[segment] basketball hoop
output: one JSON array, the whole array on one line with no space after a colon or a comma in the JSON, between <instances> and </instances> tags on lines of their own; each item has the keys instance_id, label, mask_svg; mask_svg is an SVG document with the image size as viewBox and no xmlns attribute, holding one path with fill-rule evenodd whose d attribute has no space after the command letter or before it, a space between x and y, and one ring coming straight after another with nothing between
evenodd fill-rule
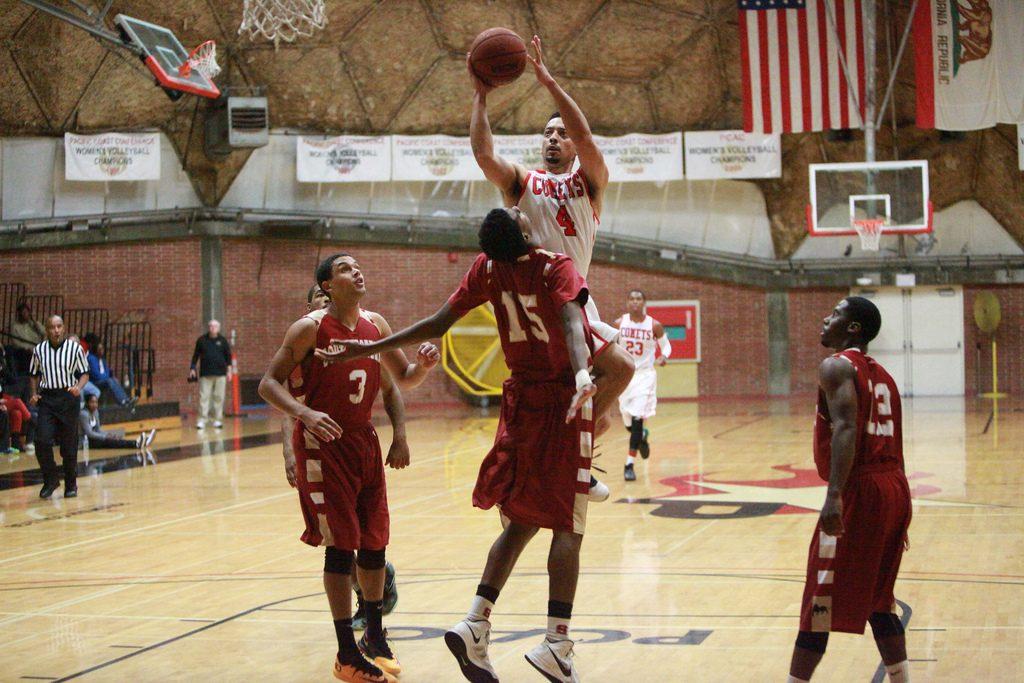
<instances>
[{"instance_id":1,"label":"basketball hoop","mask_svg":"<svg viewBox=\"0 0 1024 683\"><path fill-rule=\"evenodd\" d=\"M216 60L216 45L214 40L208 40L196 47L184 62L180 66L178 70L180 76L187 79L193 70L202 74L207 78L211 80L219 74L221 69Z\"/></svg>"},{"instance_id":2,"label":"basketball hoop","mask_svg":"<svg viewBox=\"0 0 1024 683\"><path fill-rule=\"evenodd\" d=\"M276 43L280 41L291 42L300 37L310 37L316 30L323 29L327 22L324 6L324 0L244 0L242 21L238 33L247 33L250 40L254 40L259 36Z\"/></svg>"},{"instance_id":3,"label":"basketball hoop","mask_svg":"<svg viewBox=\"0 0 1024 683\"><path fill-rule=\"evenodd\" d=\"M855 230L860 238L862 250L869 251L879 251L883 225L886 223L885 219L879 218L872 219L854 219L852 222Z\"/></svg>"}]
</instances>

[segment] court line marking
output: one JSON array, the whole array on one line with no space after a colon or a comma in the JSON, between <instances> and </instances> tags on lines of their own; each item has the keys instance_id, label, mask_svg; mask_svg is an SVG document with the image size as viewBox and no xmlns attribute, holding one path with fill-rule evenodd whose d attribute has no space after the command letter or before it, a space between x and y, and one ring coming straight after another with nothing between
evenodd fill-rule
<instances>
[{"instance_id":1,"label":"court line marking","mask_svg":"<svg viewBox=\"0 0 1024 683\"><path fill-rule=\"evenodd\" d=\"M85 545L90 545L104 542L109 540L166 526L222 513L227 511L260 504L279 499L296 495L294 491L290 489L288 491L245 502L235 504L144 526L112 533L105 536L79 541L61 546L45 548L40 550L18 556L0 559L0 566L14 562L39 556L68 550ZM432 495L427 499L449 494L454 491L474 485L476 482L453 489L447 489ZM418 464L423 465L444 459L445 455L411 463L408 469ZM388 509L400 509L407 504L401 503Z\"/></svg>"}]
</instances>

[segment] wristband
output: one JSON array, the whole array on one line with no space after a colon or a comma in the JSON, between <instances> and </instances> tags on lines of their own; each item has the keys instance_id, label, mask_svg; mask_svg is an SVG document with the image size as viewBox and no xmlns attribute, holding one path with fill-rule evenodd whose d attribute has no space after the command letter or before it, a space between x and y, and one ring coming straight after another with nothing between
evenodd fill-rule
<instances>
[{"instance_id":1,"label":"wristband","mask_svg":"<svg viewBox=\"0 0 1024 683\"><path fill-rule=\"evenodd\" d=\"M577 372L575 376L576 390L578 391L584 387L592 383L592 379L588 370L582 369Z\"/></svg>"}]
</instances>

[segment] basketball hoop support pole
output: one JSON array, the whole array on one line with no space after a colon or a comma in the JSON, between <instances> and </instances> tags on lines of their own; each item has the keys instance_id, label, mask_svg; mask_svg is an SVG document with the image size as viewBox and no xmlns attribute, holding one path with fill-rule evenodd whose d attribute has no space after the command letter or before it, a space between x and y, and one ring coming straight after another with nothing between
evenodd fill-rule
<instances>
[{"instance_id":1,"label":"basketball hoop support pole","mask_svg":"<svg viewBox=\"0 0 1024 683\"><path fill-rule=\"evenodd\" d=\"M876 137L875 112L876 98L875 94L876 78L877 44L876 10L874 2L870 0L862 4L863 18L865 29L865 113L863 120L865 147L865 161L873 163L876 159ZM868 183L868 194L875 193L874 180L869 174Z\"/></svg>"},{"instance_id":2,"label":"basketball hoop support pole","mask_svg":"<svg viewBox=\"0 0 1024 683\"><path fill-rule=\"evenodd\" d=\"M19 0L23 3L48 14L85 31L102 40L108 41L133 52L139 57L143 54L139 47L125 41L117 34L90 22L68 11L42 0ZM103 11L104 15L107 7Z\"/></svg>"}]
</instances>

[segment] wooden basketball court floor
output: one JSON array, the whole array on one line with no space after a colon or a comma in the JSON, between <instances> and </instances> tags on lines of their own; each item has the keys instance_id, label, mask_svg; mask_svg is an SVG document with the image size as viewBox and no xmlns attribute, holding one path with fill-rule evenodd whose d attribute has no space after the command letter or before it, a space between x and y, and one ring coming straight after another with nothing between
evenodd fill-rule
<instances>
[{"instance_id":1,"label":"wooden basketball court floor","mask_svg":"<svg viewBox=\"0 0 1024 683\"><path fill-rule=\"evenodd\" d=\"M322 552L299 543L300 519L295 493L284 482L276 417L230 421L221 433L171 432L157 438L153 461L94 450L77 499L42 501L30 480L35 458L25 455L4 464L0 480L0 679L127 681L329 681L335 640L320 582ZM796 628L806 549L824 489L811 473L810 437L813 409L808 400L662 404L652 425L652 458L638 465L638 482L627 485L620 479L626 433L617 427L598 448L613 494L609 502L591 507L573 623L579 673L588 681L784 681ZM990 421L988 403L954 398L906 401L906 452L918 502L896 595L907 627L912 676L917 681L1024 681L1024 506L1024 411L1003 400L997 421ZM472 509L469 498L479 461L491 443L496 419L478 415L441 418L419 415L409 425L414 465L389 475L393 536L388 556L397 564L401 599L387 622L405 669L404 681L442 682L462 680L440 636L465 613L490 543L500 527L496 513ZM540 536L524 556L497 604L491 654L503 681L541 680L521 657L540 637L546 605L545 543ZM834 635L816 681L881 681L871 636ZM386 449L390 430L379 429Z\"/></svg>"}]
</instances>

